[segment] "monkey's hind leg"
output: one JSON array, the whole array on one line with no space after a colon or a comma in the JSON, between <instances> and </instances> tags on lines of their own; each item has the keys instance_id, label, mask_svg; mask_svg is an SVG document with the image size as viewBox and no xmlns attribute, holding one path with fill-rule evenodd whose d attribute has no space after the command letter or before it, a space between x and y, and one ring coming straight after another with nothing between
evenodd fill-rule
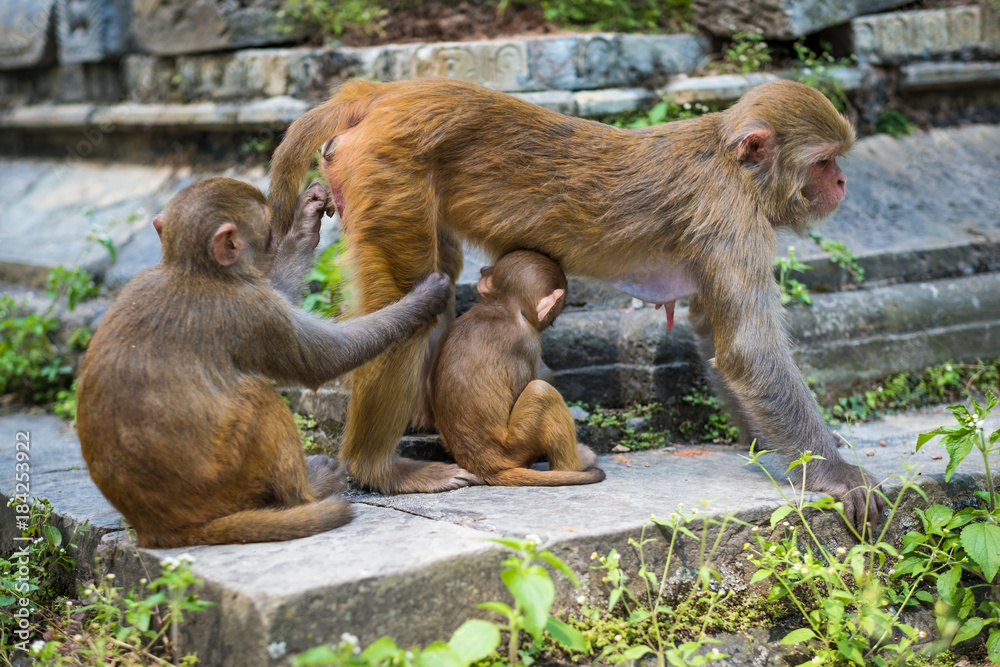
<instances>
[{"instance_id":1,"label":"monkey's hind leg","mask_svg":"<svg viewBox=\"0 0 1000 667\"><path fill-rule=\"evenodd\" d=\"M351 387L352 395L339 456L357 485L386 494L439 492L483 483L479 477L454 464L418 461L393 456L395 449L415 406L423 348L426 344L426 335L418 335L412 339L397 344L385 353L354 372Z\"/></svg>"},{"instance_id":2,"label":"monkey's hind leg","mask_svg":"<svg viewBox=\"0 0 1000 667\"><path fill-rule=\"evenodd\" d=\"M596 455L588 448L577 443L574 421L560 393L553 386L542 380L536 380L528 384L515 403L508 422L508 432L505 447L508 457L520 459L520 466L484 476L488 484L508 486L556 486L589 484L602 481L605 477L603 470L592 466L596 463ZM541 455L547 455L550 470L546 471L535 470L529 467Z\"/></svg>"}]
</instances>

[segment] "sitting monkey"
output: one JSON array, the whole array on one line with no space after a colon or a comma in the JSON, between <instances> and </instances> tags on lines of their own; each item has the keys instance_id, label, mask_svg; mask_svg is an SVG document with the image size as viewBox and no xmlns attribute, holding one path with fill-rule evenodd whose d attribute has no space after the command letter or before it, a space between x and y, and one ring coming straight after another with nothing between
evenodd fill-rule
<instances>
[{"instance_id":1,"label":"sitting monkey","mask_svg":"<svg viewBox=\"0 0 1000 667\"><path fill-rule=\"evenodd\" d=\"M279 243L271 239L269 203L257 188L229 178L213 178L194 183L178 193L153 223L162 240L162 263L138 274L125 286L99 326L81 367L78 385L78 434L90 475L106 498L121 512L135 530L141 547L168 548L190 545L274 541L304 537L342 525L352 518L349 504L333 494L344 488L344 474L325 456L305 458L293 416L274 387L271 379L316 387L373 358L395 342L414 335L443 311L450 297L450 281L443 275L431 274L401 300L377 312L341 324L321 320L296 307L319 237L320 222L328 195L317 183L300 195L292 228Z\"/></svg>"},{"instance_id":2,"label":"sitting monkey","mask_svg":"<svg viewBox=\"0 0 1000 667\"><path fill-rule=\"evenodd\" d=\"M540 333L552 323L565 304L567 280L559 266L545 256L531 251L517 251L506 254L492 267L484 268L477 287L483 298L455 322L441 339L431 373L433 413L445 447L460 466L483 479L487 484L506 486L553 486L587 484L603 481L605 473L596 467L597 457L591 449L577 442L574 421L560 393L548 382L538 379L542 368ZM534 470L530 466L545 455L551 468L547 471Z\"/></svg>"}]
</instances>

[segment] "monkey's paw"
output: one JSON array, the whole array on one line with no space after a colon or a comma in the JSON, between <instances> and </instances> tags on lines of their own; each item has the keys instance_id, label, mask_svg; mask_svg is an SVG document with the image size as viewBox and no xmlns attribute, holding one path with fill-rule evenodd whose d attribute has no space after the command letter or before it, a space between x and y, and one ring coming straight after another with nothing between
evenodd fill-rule
<instances>
[{"instance_id":1,"label":"monkey's paw","mask_svg":"<svg viewBox=\"0 0 1000 667\"><path fill-rule=\"evenodd\" d=\"M876 490L880 482L864 469L843 461L832 462L827 461L827 465L820 468L806 486L808 490L828 493L843 502L845 518L860 534L866 523L871 527L875 527L888 504L884 497Z\"/></svg>"},{"instance_id":2,"label":"monkey's paw","mask_svg":"<svg viewBox=\"0 0 1000 667\"><path fill-rule=\"evenodd\" d=\"M342 467L337 460L324 455L315 455L307 457L309 479L317 498L323 498L335 494L341 494L347 490L348 482L346 468Z\"/></svg>"},{"instance_id":3,"label":"monkey's paw","mask_svg":"<svg viewBox=\"0 0 1000 667\"><path fill-rule=\"evenodd\" d=\"M403 493L434 493L469 486L486 484L481 478L455 464L419 461L402 458L393 459L391 490L381 490L382 493L396 494Z\"/></svg>"},{"instance_id":4,"label":"monkey's paw","mask_svg":"<svg viewBox=\"0 0 1000 667\"><path fill-rule=\"evenodd\" d=\"M296 209L290 235L300 236L308 241L308 250L314 250L319 243L321 223L322 218L329 204L330 196L325 187L319 181L315 181L297 197Z\"/></svg>"},{"instance_id":5,"label":"monkey's paw","mask_svg":"<svg viewBox=\"0 0 1000 667\"><path fill-rule=\"evenodd\" d=\"M452 287L450 279L445 274L434 272L415 285L413 289L408 296L424 304L428 312L428 318L435 317L445 310L450 300Z\"/></svg>"}]
</instances>

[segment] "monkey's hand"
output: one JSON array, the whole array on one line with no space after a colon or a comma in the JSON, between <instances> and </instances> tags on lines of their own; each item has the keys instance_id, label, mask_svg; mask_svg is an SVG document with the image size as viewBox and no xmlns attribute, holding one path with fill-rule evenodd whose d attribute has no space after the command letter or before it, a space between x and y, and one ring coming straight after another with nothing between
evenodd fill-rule
<instances>
[{"instance_id":1,"label":"monkey's hand","mask_svg":"<svg viewBox=\"0 0 1000 667\"><path fill-rule=\"evenodd\" d=\"M845 518L860 534L866 523L873 527L877 524L887 504L882 495L875 490L881 483L864 469L843 460L837 455L836 459L829 458L824 461L814 461L811 465L813 469L807 471L806 490L828 493L843 502Z\"/></svg>"},{"instance_id":2,"label":"monkey's hand","mask_svg":"<svg viewBox=\"0 0 1000 667\"><path fill-rule=\"evenodd\" d=\"M450 279L446 275L435 272L430 274L414 286L412 290L402 300L417 304L426 311L426 319L434 318L445 310L450 300L452 287Z\"/></svg>"},{"instance_id":3,"label":"monkey's hand","mask_svg":"<svg viewBox=\"0 0 1000 667\"><path fill-rule=\"evenodd\" d=\"M297 200L295 213L291 229L282 242L282 246L291 240L297 248L310 252L318 246L320 235L321 220L330 200L330 195L324 186L319 181L315 181L300 194Z\"/></svg>"}]
</instances>

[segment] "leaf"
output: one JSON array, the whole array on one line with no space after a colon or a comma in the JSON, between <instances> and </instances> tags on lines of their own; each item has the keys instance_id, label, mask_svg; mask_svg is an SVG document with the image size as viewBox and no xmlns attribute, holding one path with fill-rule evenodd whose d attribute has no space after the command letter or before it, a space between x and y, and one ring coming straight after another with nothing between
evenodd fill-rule
<instances>
[{"instance_id":1,"label":"leaf","mask_svg":"<svg viewBox=\"0 0 1000 667\"><path fill-rule=\"evenodd\" d=\"M483 659L496 649L501 640L498 628L493 624L483 620L473 619L467 621L455 631L448 643L449 647L457 654L464 664L472 663Z\"/></svg>"},{"instance_id":2,"label":"leaf","mask_svg":"<svg viewBox=\"0 0 1000 667\"><path fill-rule=\"evenodd\" d=\"M986 646L989 659L995 664L1000 664L1000 629L993 629L990 633Z\"/></svg>"},{"instance_id":3,"label":"leaf","mask_svg":"<svg viewBox=\"0 0 1000 667\"><path fill-rule=\"evenodd\" d=\"M851 660L858 665L864 665L864 659L862 654L855 642L848 639L843 639L836 642L836 644L841 655L849 660Z\"/></svg>"},{"instance_id":4,"label":"leaf","mask_svg":"<svg viewBox=\"0 0 1000 667\"><path fill-rule=\"evenodd\" d=\"M574 586L579 586L579 582L575 573L571 570L567 564L557 557L550 550L543 550L536 555L541 559L566 576L572 582Z\"/></svg>"},{"instance_id":5,"label":"leaf","mask_svg":"<svg viewBox=\"0 0 1000 667\"><path fill-rule=\"evenodd\" d=\"M992 445L996 443L1000 438L1000 428L999 428L991 434L990 433L989 440L989 444Z\"/></svg>"},{"instance_id":6,"label":"leaf","mask_svg":"<svg viewBox=\"0 0 1000 667\"><path fill-rule=\"evenodd\" d=\"M378 639L367 647L360 655L360 657L370 663L378 663L397 654L399 649L392 638L385 636Z\"/></svg>"},{"instance_id":7,"label":"leaf","mask_svg":"<svg viewBox=\"0 0 1000 667\"><path fill-rule=\"evenodd\" d=\"M928 603L934 603L934 598L929 592L922 590L915 592L914 596L919 600Z\"/></svg>"},{"instance_id":8,"label":"leaf","mask_svg":"<svg viewBox=\"0 0 1000 667\"><path fill-rule=\"evenodd\" d=\"M752 577L750 583L751 587L754 584L764 580L771 576L773 572L772 570L762 568L757 570Z\"/></svg>"},{"instance_id":9,"label":"leaf","mask_svg":"<svg viewBox=\"0 0 1000 667\"><path fill-rule=\"evenodd\" d=\"M973 617L966 620L961 627L953 640L953 645L978 635L982 628L989 620L978 617Z\"/></svg>"},{"instance_id":10,"label":"leaf","mask_svg":"<svg viewBox=\"0 0 1000 667\"><path fill-rule=\"evenodd\" d=\"M931 439L939 435L946 435L963 429L959 426L943 426L926 433L919 434L917 438L916 451L920 451L918 450Z\"/></svg>"},{"instance_id":11,"label":"leaf","mask_svg":"<svg viewBox=\"0 0 1000 667\"><path fill-rule=\"evenodd\" d=\"M328 665L337 661L337 655L329 645L320 645L297 655L292 659L292 664L296 666Z\"/></svg>"},{"instance_id":12,"label":"leaf","mask_svg":"<svg viewBox=\"0 0 1000 667\"><path fill-rule=\"evenodd\" d=\"M527 574L516 570L503 570L501 574L501 578L507 586L513 596L521 605L524 615L524 627L532 635L536 642L540 642L547 618L554 600L554 586L548 575Z\"/></svg>"},{"instance_id":13,"label":"leaf","mask_svg":"<svg viewBox=\"0 0 1000 667\"><path fill-rule=\"evenodd\" d=\"M622 589L615 588L617 589L612 590L609 597L608 611L612 611L619 600L622 594Z\"/></svg>"},{"instance_id":14,"label":"leaf","mask_svg":"<svg viewBox=\"0 0 1000 667\"><path fill-rule=\"evenodd\" d=\"M478 604L477 607L497 613L510 619L513 615L513 611L511 607L504 603L499 601L492 601Z\"/></svg>"},{"instance_id":15,"label":"leaf","mask_svg":"<svg viewBox=\"0 0 1000 667\"><path fill-rule=\"evenodd\" d=\"M630 625L634 625L641 622L646 620L652 616L651 612L647 610L634 610L629 616L626 622Z\"/></svg>"},{"instance_id":16,"label":"leaf","mask_svg":"<svg viewBox=\"0 0 1000 667\"><path fill-rule=\"evenodd\" d=\"M813 638L816 636L812 629L808 628L801 628L792 631L779 641L779 645L792 645L801 643Z\"/></svg>"},{"instance_id":17,"label":"leaf","mask_svg":"<svg viewBox=\"0 0 1000 667\"><path fill-rule=\"evenodd\" d=\"M581 632L562 621L553 617L549 617L546 624L546 629L550 635L566 647L573 651L581 653L589 652L590 648L589 644Z\"/></svg>"},{"instance_id":18,"label":"leaf","mask_svg":"<svg viewBox=\"0 0 1000 667\"><path fill-rule=\"evenodd\" d=\"M937 585L938 593L942 600L954 607L958 602L956 598L957 587L961 577L961 567L957 565L951 568L946 572L938 577Z\"/></svg>"},{"instance_id":19,"label":"leaf","mask_svg":"<svg viewBox=\"0 0 1000 667\"><path fill-rule=\"evenodd\" d=\"M772 529L787 516L793 511L793 507L788 504L777 509L772 513L770 521L770 526Z\"/></svg>"},{"instance_id":20,"label":"leaf","mask_svg":"<svg viewBox=\"0 0 1000 667\"><path fill-rule=\"evenodd\" d=\"M424 649L417 658L416 662L419 667L466 667L466 663L463 663L459 655L446 644L442 642L435 642Z\"/></svg>"},{"instance_id":21,"label":"leaf","mask_svg":"<svg viewBox=\"0 0 1000 667\"><path fill-rule=\"evenodd\" d=\"M626 660L637 660L650 653L654 653L652 649L645 645L637 645L629 648L622 653L622 657Z\"/></svg>"},{"instance_id":22,"label":"leaf","mask_svg":"<svg viewBox=\"0 0 1000 667\"><path fill-rule=\"evenodd\" d=\"M960 463L966 458L973 448L974 443L972 438L967 433L960 436L947 436L941 440L949 455L949 461L946 467L945 476L945 480L948 482Z\"/></svg>"},{"instance_id":23,"label":"leaf","mask_svg":"<svg viewBox=\"0 0 1000 667\"><path fill-rule=\"evenodd\" d=\"M46 525L44 528L44 536L46 541L51 547L55 548L60 546L62 542L62 536L58 528L52 525Z\"/></svg>"},{"instance_id":24,"label":"leaf","mask_svg":"<svg viewBox=\"0 0 1000 667\"><path fill-rule=\"evenodd\" d=\"M992 582L1000 565L1000 526L990 523L976 523L964 527L961 534L961 543L968 556L979 565L987 582Z\"/></svg>"},{"instance_id":25,"label":"leaf","mask_svg":"<svg viewBox=\"0 0 1000 667\"><path fill-rule=\"evenodd\" d=\"M953 515L953 510L945 506L939 505L933 505L927 509L925 514L930 525L930 530L937 532L941 530L949 521Z\"/></svg>"}]
</instances>

